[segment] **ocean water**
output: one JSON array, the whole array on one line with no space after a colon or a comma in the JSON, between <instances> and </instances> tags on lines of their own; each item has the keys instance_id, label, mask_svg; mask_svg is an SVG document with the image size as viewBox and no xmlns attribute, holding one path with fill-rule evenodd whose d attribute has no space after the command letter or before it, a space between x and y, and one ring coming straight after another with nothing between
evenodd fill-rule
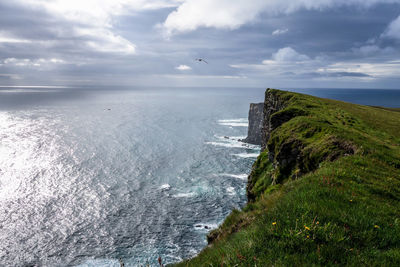
<instances>
[{"instance_id":1,"label":"ocean water","mask_svg":"<svg viewBox=\"0 0 400 267\"><path fill-rule=\"evenodd\" d=\"M259 151L258 147L241 143L237 139L246 137L248 107L250 102L263 100L263 90L181 89L94 89L4 88L0 93L0 266L119 266L118 258L122 258L127 267L149 263L156 266L158 255L166 262L175 262L198 253L206 244L206 233L217 226L232 209L241 207L246 201L245 193L246 179L252 164Z\"/></svg>"},{"instance_id":2,"label":"ocean water","mask_svg":"<svg viewBox=\"0 0 400 267\"><path fill-rule=\"evenodd\" d=\"M265 89L181 88L0 88L0 266L119 266L119 259L123 259L125 266L156 265L159 255L166 264L196 255L206 244L206 234L222 222L232 209L243 207L246 201L245 191L247 175L260 150L258 146L243 144L238 140L246 136L249 103L263 101ZM400 91L355 91L319 89L305 93L372 105L400 106Z\"/></svg>"}]
</instances>

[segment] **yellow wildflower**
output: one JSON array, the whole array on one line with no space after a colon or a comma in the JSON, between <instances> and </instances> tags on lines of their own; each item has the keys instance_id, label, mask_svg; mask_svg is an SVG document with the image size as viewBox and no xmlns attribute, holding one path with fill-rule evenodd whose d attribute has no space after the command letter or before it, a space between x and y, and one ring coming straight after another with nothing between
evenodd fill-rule
<instances>
[{"instance_id":1,"label":"yellow wildflower","mask_svg":"<svg viewBox=\"0 0 400 267\"><path fill-rule=\"evenodd\" d=\"M307 234L307 238L310 238L309 234L308 236Z\"/></svg>"},{"instance_id":2,"label":"yellow wildflower","mask_svg":"<svg viewBox=\"0 0 400 267\"><path fill-rule=\"evenodd\" d=\"M310 230L310 228L305 225L304 224L304 227L306 230Z\"/></svg>"},{"instance_id":3,"label":"yellow wildflower","mask_svg":"<svg viewBox=\"0 0 400 267\"><path fill-rule=\"evenodd\" d=\"M278 223L275 222L273 222L272 225L274 226Z\"/></svg>"},{"instance_id":4,"label":"yellow wildflower","mask_svg":"<svg viewBox=\"0 0 400 267\"><path fill-rule=\"evenodd\" d=\"M381 228L377 225L374 225L374 228L379 229L377 228Z\"/></svg>"}]
</instances>

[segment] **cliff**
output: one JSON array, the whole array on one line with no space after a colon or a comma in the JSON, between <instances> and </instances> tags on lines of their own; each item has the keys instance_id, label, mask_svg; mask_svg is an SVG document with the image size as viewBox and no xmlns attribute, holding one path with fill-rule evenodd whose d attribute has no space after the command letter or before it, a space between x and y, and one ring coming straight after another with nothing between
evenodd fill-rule
<instances>
[{"instance_id":1,"label":"cliff","mask_svg":"<svg viewBox=\"0 0 400 267\"><path fill-rule=\"evenodd\" d=\"M262 132L264 116L264 103L251 103L250 106L248 118L249 121L248 134L246 138L242 140L244 142L257 145L261 145L262 143Z\"/></svg>"},{"instance_id":2,"label":"cliff","mask_svg":"<svg viewBox=\"0 0 400 267\"><path fill-rule=\"evenodd\" d=\"M322 266L331 265L370 266L400 266L400 114L398 110L364 106L288 92L270 89L266 91L263 116L262 145L264 149L254 164L247 185L248 204L241 210L234 210L219 228L208 234L209 246L194 258L183 262L177 266Z\"/></svg>"}]
</instances>

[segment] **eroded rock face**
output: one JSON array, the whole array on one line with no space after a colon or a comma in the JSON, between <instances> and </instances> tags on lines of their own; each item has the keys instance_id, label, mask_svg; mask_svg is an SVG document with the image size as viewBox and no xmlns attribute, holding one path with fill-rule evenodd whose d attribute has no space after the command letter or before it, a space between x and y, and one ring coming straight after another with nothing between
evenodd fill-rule
<instances>
[{"instance_id":1,"label":"eroded rock face","mask_svg":"<svg viewBox=\"0 0 400 267\"><path fill-rule=\"evenodd\" d=\"M266 93L265 94L265 100L263 114L263 123L261 135L261 142L262 150L265 150L267 144L270 137L270 133L275 129L281 125L284 121L274 121L271 123L271 115L285 108L285 105L283 101L275 94L273 94L271 90L267 89Z\"/></svg>"},{"instance_id":2,"label":"eroded rock face","mask_svg":"<svg viewBox=\"0 0 400 267\"><path fill-rule=\"evenodd\" d=\"M349 141L344 140L337 136L332 135L329 130L323 132L323 129L329 129L334 126L330 122L320 118L312 109L316 104L310 100L306 100L300 95L286 93L268 88L265 95L265 100L263 114L263 124L261 136L261 143L263 152L254 164L251 172L248 178L247 195L249 202L254 201L259 194L270 185L280 184L289 179L296 179L306 174L319 168L321 162L326 161L333 161L341 157L355 154L358 148ZM310 142L310 138L318 133L319 143ZM289 121L297 119L293 124ZM284 128L279 128L288 123Z\"/></svg>"},{"instance_id":3,"label":"eroded rock face","mask_svg":"<svg viewBox=\"0 0 400 267\"><path fill-rule=\"evenodd\" d=\"M261 123L260 143L263 151L267 148L268 141L271 135L271 132L282 124L291 119L284 115L282 119L276 118L271 123L271 118L273 114L285 108L285 104L271 89L267 89L265 96L265 101L262 105L263 110L262 115L262 119L259 120ZM260 167L256 162L253 166L250 174L248 178L247 190L247 197L249 202L255 201L256 195L252 193L252 188L256 182L253 182L254 175L257 176L256 172ZM283 154L293 154L294 158L284 159L282 161L283 165L292 166L297 158L299 153L295 151L297 153L292 153L292 151L285 153L279 153L279 159L283 158ZM270 147L271 151L268 152L268 158L274 167L278 164L275 160L275 152L274 148ZM293 147L296 149L296 145L289 146L284 152L290 148ZM249 126L249 132L250 130L250 124Z\"/></svg>"},{"instance_id":4,"label":"eroded rock face","mask_svg":"<svg viewBox=\"0 0 400 267\"><path fill-rule=\"evenodd\" d=\"M261 145L262 141L262 133L264 114L263 116L264 107L264 103L251 103L248 118L249 121L248 134L247 138L246 138L241 141L248 143L257 145Z\"/></svg>"}]
</instances>

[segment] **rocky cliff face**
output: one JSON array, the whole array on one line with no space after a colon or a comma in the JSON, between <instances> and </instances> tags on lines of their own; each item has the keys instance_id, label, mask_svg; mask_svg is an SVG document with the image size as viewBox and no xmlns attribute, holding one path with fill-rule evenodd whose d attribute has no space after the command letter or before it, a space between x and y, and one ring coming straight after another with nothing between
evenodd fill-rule
<instances>
[{"instance_id":1,"label":"rocky cliff face","mask_svg":"<svg viewBox=\"0 0 400 267\"><path fill-rule=\"evenodd\" d=\"M284 100L280 99L278 95L274 94L272 90L268 88L265 94L265 101L263 107L263 113L261 138L261 142L262 150L265 150L267 144L270 137L271 132L281 124L284 122L279 120L275 120L271 121L271 116L275 113L283 109L284 109L285 105Z\"/></svg>"},{"instance_id":2,"label":"rocky cliff face","mask_svg":"<svg viewBox=\"0 0 400 267\"><path fill-rule=\"evenodd\" d=\"M271 132L282 124L286 120L285 116L282 118L272 119L272 115L276 113L285 108L285 104L283 99L282 99L269 88L265 92L265 102L261 104L263 105L262 119L258 119L261 124L260 143L263 152L267 147L268 141L271 135ZM257 180L256 178L257 174L256 174L260 168L260 160L257 160L253 166L252 171L248 177L247 192L247 196L249 201L255 201L256 195L253 189ZM274 162L274 152L268 152L268 160L270 163ZM249 123L250 121L250 115L249 117ZM249 132L250 130L250 124L249 126Z\"/></svg>"},{"instance_id":3,"label":"rocky cliff face","mask_svg":"<svg viewBox=\"0 0 400 267\"><path fill-rule=\"evenodd\" d=\"M242 140L244 142L257 145L261 145L262 143L262 132L264 116L264 103L251 103L248 118L249 121L248 134L247 138Z\"/></svg>"},{"instance_id":4,"label":"rocky cliff face","mask_svg":"<svg viewBox=\"0 0 400 267\"><path fill-rule=\"evenodd\" d=\"M285 92L272 89L267 89L265 96L261 137L262 153L253 166L252 171L248 178L247 191L248 200L253 202L261 189L265 189L269 185L274 185L279 184L288 179L295 179L318 168L319 164L326 160L333 161L342 156L351 155L355 153L356 148L352 143L330 133L331 123L323 118L313 119L311 112L317 105L302 103L300 95L285 93ZM301 121L292 127L285 124L296 117ZM320 135L321 143L315 143L308 141L316 135ZM262 185L260 181L260 172L264 172L265 176ZM322 128L320 124L325 125Z\"/></svg>"}]
</instances>

